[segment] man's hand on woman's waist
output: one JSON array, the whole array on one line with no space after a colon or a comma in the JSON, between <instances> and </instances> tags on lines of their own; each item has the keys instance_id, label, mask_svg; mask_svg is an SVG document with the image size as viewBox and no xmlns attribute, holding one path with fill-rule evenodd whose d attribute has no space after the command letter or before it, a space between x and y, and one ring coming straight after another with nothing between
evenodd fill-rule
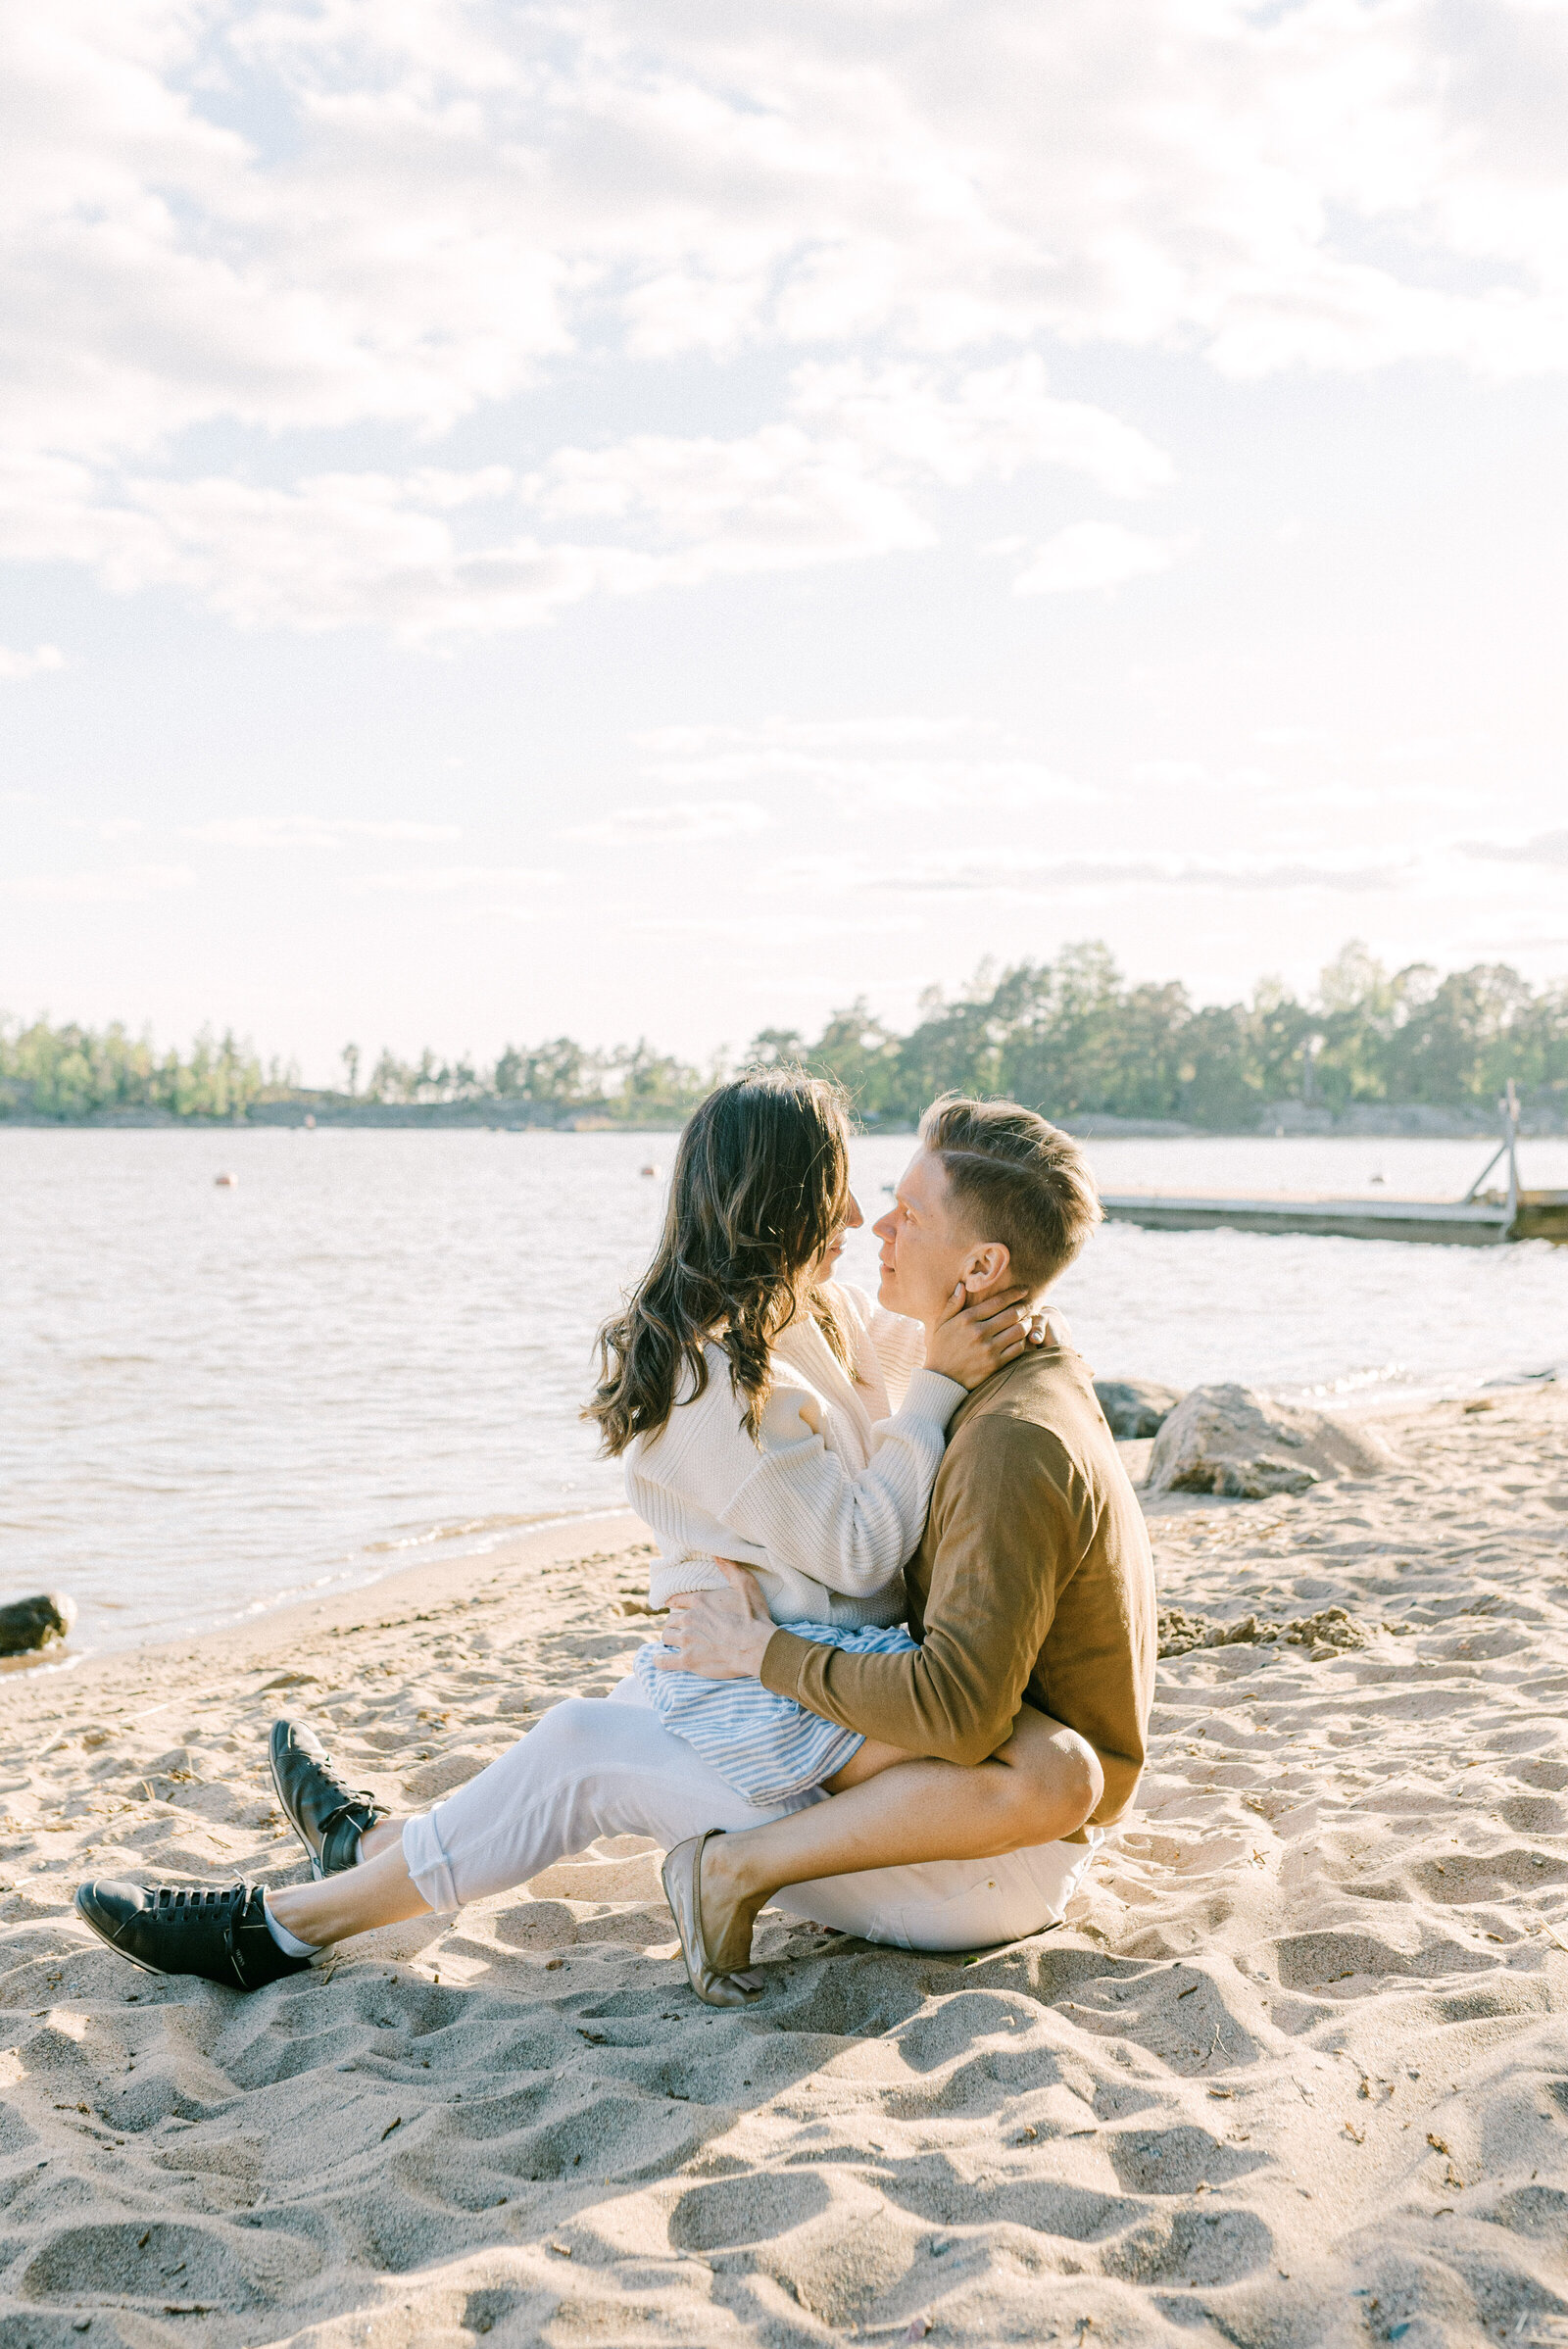
<instances>
[{"instance_id":1,"label":"man's hand on woman's waist","mask_svg":"<svg viewBox=\"0 0 1568 2349\"><path fill-rule=\"evenodd\" d=\"M757 1678L775 1627L754 1574L732 1561L715 1560L725 1580L725 1588L673 1593L663 1641L676 1654L655 1658L660 1669L687 1671L710 1679Z\"/></svg>"}]
</instances>

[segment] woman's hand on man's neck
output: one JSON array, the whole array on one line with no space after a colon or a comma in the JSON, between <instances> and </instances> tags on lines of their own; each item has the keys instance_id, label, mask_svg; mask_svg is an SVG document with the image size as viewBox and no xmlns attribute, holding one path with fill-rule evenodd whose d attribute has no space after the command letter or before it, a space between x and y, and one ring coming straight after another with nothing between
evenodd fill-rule
<instances>
[{"instance_id":1,"label":"woman's hand on man's neck","mask_svg":"<svg viewBox=\"0 0 1568 2349\"><path fill-rule=\"evenodd\" d=\"M961 1281L956 1283L944 1310L927 1330L925 1365L972 1391L1024 1352L1027 1342L1027 1293L1021 1286L1004 1287L990 1285L972 1297Z\"/></svg>"}]
</instances>

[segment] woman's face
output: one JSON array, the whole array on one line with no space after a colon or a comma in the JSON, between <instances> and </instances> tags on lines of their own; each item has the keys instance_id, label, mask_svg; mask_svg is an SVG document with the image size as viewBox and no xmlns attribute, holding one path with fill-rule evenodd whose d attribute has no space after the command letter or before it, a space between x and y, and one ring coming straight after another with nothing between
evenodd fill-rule
<instances>
[{"instance_id":1,"label":"woman's face","mask_svg":"<svg viewBox=\"0 0 1568 2349\"><path fill-rule=\"evenodd\" d=\"M862 1226L864 1218L853 1191L847 1191L843 1218L827 1246L811 1267L809 1278L811 1286L817 1286L831 1279L838 1260L843 1250L848 1233Z\"/></svg>"}]
</instances>

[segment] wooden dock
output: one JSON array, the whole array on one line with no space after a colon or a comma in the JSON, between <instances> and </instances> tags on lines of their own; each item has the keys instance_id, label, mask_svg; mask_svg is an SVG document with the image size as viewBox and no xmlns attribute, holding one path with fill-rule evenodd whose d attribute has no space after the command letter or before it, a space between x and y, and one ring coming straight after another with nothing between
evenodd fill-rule
<instances>
[{"instance_id":1,"label":"wooden dock","mask_svg":"<svg viewBox=\"0 0 1568 2349\"><path fill-rule=\"evenodd\" d=\"M1531 1238L1568 1246L1568 1191L1522 1191L1517 1171L1517 1111L1510 1085L1508 1101L1502 1104L1504 1139L1463 1199L1451 1202L1434 1200L1343 1199L1317 1197L1215 1198L1154 1193L1102 1196L1105 1220L1169 1231L1227 1230L1490 1248ZM1500 1160L1506 1160L1507 1188L1485 1191L1480 1188Z\"/></svg>"},{"instance_id":2,"label":"wooden dock","mask_svg":"<svg viewBox=\"0 0 1568 2349\"><path fill-rule=\"evenodd\" d=\"M1229 1230L1470 1246L1495 1246L1515 1238L1514 1216L1491 1205L1398 1200L1373 1201L1320 1198L1208 1199L1180 1195L1133 1194L1102 1197L1104 1219L1170 1231ZM1563 1239L1568 1241L1568 1211L1566 1207Z\"/></svg>"}]
</instances>

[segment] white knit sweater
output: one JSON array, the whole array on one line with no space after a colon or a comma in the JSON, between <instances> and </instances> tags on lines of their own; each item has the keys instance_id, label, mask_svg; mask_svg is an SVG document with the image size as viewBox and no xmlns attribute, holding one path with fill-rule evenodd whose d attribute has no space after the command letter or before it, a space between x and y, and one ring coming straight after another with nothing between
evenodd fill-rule
<instances>
[{"instance_id":1,"label":"white knit sweater","mask_svg":"<svg viewBox=\"0 0 1568 2349\"><path fill-rule=\"evenodd\" d=\"M659 1539L661 1554L651 1576L651 1601L662 1608L676 1591L722 1586L717 1555L752 1566L774 1620L865 1626L897 1623L904 1612L903 1567L918 1543L950 1418L966 1392L958 1383L920 1367L925 1336L919 1324L884 1311L862 1291L835 1283L828 1293L853 1346L854 1378L847 1373L815 1323L808 1319L786 1331L773 1350L773 1381L756 1441L747 1433L725 1354L715 1343L705 1348L710 1380L703 1395L680 1402L657 1437L633 1444L626 1471L627 1499Z\"/></svg>"}]
</instances>

